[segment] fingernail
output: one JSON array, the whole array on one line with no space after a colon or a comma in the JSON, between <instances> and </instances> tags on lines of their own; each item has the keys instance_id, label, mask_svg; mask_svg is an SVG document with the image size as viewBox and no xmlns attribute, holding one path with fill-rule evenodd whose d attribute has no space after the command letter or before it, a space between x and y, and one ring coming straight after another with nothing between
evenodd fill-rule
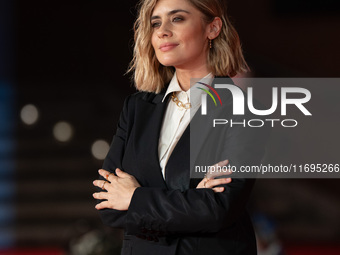
<instances>
[{"instance_id":1,"label":"fingernail","mask_svg":"<svg viewBox=\"0 0 340 255\"><path fill-rule=\"evenodd\" d=\"M122 171L118 168L116 168L116 171Z\"/></svg>"}]
</instances>

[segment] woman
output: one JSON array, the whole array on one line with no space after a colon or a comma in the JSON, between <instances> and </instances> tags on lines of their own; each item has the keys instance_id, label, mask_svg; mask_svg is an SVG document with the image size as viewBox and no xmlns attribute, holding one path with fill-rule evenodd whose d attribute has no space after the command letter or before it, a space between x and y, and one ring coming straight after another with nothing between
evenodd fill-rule
<instances>
[{"instance_id":1,"label":"woman","mask_svg":"<svg viewBox=\"0 0 340 255\"><path fill-rule=\"evenodd\" d=\"M253 180L223 178L215 179L211 177L200 180L190 179L189 168L190 147L189 124L191 117L200 106L199 95L189 95L191 78L206 78L210 84L214 76L233 76L246 70L247 66L243 57L237 33L228 20L224 0L143 0L140 5L139 15L135 25L135 41L134 56L130 70L134 72L134 81L139 92L126 98L116 133L100 173L101 178L93 183L101 190L93 195L101 201L96 205L105 224L118 228L124 228L123 254L256 254L255 238L251 223L245 209L245 205L253 184ZM249 136L239 132L234 135L232 131L225 155L229 160L240 163L240 158L251 158L255 163L261 160L264 145L260 142L254 147L255 155L247 155L238 143ZM220 162L219 166L228 164L226 160Z\"/></svg>"}]
</instances>

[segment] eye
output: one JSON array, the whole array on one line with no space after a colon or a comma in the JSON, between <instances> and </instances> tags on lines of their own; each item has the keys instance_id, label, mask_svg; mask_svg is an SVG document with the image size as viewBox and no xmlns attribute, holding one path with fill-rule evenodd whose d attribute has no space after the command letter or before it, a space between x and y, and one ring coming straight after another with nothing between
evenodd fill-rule
<instances>
[{"instance_id":1,"label":"eye","mask_svg":"<svg viewBox=\"0 0 340 255\"><path fill-rule=\"evenodd\" d=\"M159 22L153 22L151 25L152 28L160 27L161 23Z\"/></svg>"},{"instance_id":2,"label":"eye","mask_svg":"<svg viewBox=\"0 0 340 255\"><path fill-rule=\"evenodd\" d=\"M175 17L171 20L174 22L182 21L184 19L181 17Z\"/></svg>"}]
</instances>

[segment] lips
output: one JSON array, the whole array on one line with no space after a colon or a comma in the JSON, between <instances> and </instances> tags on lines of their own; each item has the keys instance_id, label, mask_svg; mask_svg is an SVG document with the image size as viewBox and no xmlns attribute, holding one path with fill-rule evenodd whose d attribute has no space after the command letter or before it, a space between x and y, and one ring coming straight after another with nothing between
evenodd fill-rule
<instances>
[{"instance_id":1,"label":"lips","mask_svg":"<svg viewBox=\"0 0 340 255\"><path fill-rule=\"evenodd\" d=\"M163 43L165 44L161 44L159 48L162 52L170 51L171 50L178 46L178 44L174 43Z\"/></svg>"}]
</instances>

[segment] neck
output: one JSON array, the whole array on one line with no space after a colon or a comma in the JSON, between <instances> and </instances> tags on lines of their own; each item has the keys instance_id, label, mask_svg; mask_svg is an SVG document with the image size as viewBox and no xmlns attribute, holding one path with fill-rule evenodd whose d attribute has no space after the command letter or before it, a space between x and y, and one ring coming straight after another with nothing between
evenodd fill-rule
<instances>
[{"instance_id":1,"label":"neck","mask_svg":"<svg viewBox=\"0 0 340 255\"><path fill-rule=\"evenodd\" d=\"M210 72L206 66L201 66L203 67L193 70L189 70L178 68L176 68L176 74L179 84L184 91L186 91L190 89L190 79L193 78L202 78L209 74L209 72Z\"/></svg>"}]
</instances>

